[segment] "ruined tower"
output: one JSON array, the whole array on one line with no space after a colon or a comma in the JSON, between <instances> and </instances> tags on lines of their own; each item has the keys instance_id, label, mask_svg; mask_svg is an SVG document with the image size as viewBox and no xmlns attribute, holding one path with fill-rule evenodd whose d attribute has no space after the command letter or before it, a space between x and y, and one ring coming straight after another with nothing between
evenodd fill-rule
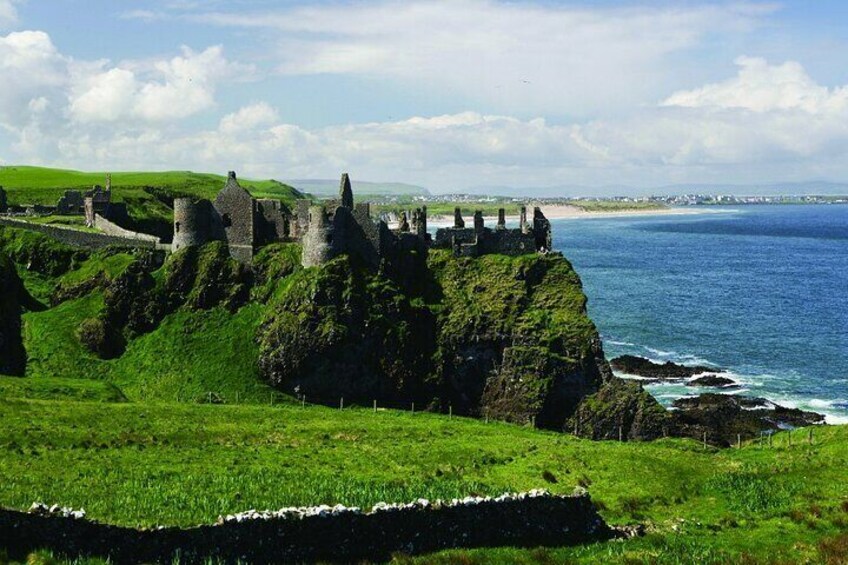
<instances>
[{"instance_id":1,"label":"ruined tower","mask_svg":"<svg viewBox=\"0 0 848 565\"><path fill-rule=\"evenodd\" d=\"M501 207L498 211L498 214L497 229L505 229L506 227L505 216L505 209Z\"/></svg>"},{"instance_id":2,"label":"ruined tower","mask_svg":"<svg viewBox=\"0 0 848 565\"><path fill-rule=\"evenodd\" d=\"M302 266L307 267L317 266L325 263L331 259L333 255L332 243L333 239L332 227L329 222L325 208L321 206L310 206L309 211L309 221L307 231L302 240Z\"/></svg>"},{"instance_id":3,"label":"ruined tower","mask_svg":"<svg viewBox=\"0 0 848 565\"><path fill-rule=\"evenodd\" d=\"M191 198L175 198L174 203L174 233L172 245L173 252L183 248L201 245L212 239L212 231L211 224L213 209L211 202L202 199L196 201Z\"/></svg>"},{"instance_id":4,"label":"ruined tower","mask_svg":"<svg viewBox=\"0 0 848 565\"><path fill-rule=\"evenodd\" d=\"M354 207L353 195L350 181L348 173L343 173L341 177L339 195L341 206L352 210Z\"/></svg>"}]
</instances>

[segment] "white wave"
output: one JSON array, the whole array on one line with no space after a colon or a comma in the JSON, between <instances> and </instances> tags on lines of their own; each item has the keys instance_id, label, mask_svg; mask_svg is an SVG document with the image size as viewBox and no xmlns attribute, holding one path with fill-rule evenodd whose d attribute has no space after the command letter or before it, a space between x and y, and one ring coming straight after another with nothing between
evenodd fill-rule
<instances>
[{"instance_id":1,"label":"white wave","mask_svg":"<svg viewBox=\"0 0 848 565\"><path fill-rule=\"evenodd\" d=\"M678 353L673 351L666 351L658 349L645 346L644 349L654 354L662 357L666 357L678 355Z\"/></svg>"},{"instance_id":2,"label":"white wave","mask_svg":"<svg viewBox=\"0 0 848 565\"><path fill-rule=\"evenodd\" d=\"M637 347L637 345L633 343L624 341L619 341L610 339L606 339L605 342L606 343L619 346L636 347Z\"/></svg>"}]
</instances>

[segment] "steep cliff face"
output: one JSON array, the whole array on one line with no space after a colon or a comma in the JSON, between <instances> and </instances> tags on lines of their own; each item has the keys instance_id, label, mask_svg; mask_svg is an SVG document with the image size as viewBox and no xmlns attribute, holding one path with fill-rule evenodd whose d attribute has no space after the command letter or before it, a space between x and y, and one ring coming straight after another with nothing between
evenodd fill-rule
<instances>
[{"instance_id":1,"label":"steep cliff face","mask_svg":"<svg viewBox=\"0 0 848 565\"><path fill-rule=\"evenodd\" d=\"M26 363L26 354L21 337L21 315L26 292L18 276L14 265L4 253L0 251L0 374L15 375L23 375Z\"/></svg>"},{"instance_id":2,"label":"steep cliff face","mask_svg":"<svg viewBox=\"0 0 848 565\"><path fill-rule=\"evenodd\" d=\"M260 334L260 367L264 376L277 387L315 401L337 403L342 396L349 402L407 405L411 402L437 409L452 407L455 412L524 423L534 419L539 426L560 430L581 399L597 390L610 375L594 325L587 315L580 280L568 262L560 255L511 257L491 255L475 259L453 257L450 253L431 251L426 269L413 285L399 283L341 257L321 267L295 272L286 288L270 302Z\"/></svg>"}]
</instances>

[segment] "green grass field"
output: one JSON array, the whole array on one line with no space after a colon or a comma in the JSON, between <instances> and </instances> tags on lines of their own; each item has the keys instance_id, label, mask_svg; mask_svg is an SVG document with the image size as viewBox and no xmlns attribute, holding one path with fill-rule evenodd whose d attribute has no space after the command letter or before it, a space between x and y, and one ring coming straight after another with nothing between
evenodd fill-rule
<instances>
[{"instance_id":1,"label":"green grass field","mask_svg":"<svg viewBox=\"0 0 848 565\"><path fill-rule=\"evenodd\" d=\"M646 524L649 533L645 538L573 548L522 550L508 548L449 552L419 559L426 562L526 562L719 563L747 559L751 562L826 562L827 551L839 551L848 522L848 486L845 463L848 452L848 427L818 428L812 447L796 437L791 448L786 433L778 435L772 448L749 444L740 450L706 450L689 440L665 440L652 443L593 442L517 426L433 414L291 405L239 406L16 399L15 389L1 386L0 419L5 424L0 450L0 505L26 509L34 500L85 508L91 518L124 525L176 524L186 526L214 521L219 515L242 510L325 503L368 507L378 501L407 501L418 497L443 498L545 487L554 492L570 493L577 485L587 487L611 524Z\"/></svg>"},{"instance_id":2,"label":"green grass field","mask_svg":"<svg viewBox=\"0 0 848 565\"><path fill-rule=\"evenodd\" d=\"M113 199L118 202L125 202L132 217L143 226L148 222L168 223L172 221L172 209L165 203L171 198L184 196L211 199L225 186L226 175L178 171L160 172L112 172ZM105 185L105 172L86 172L25 166L2 166L0 170L0 185L6 190L10 204L27 205L33 204L54 205L66 190L89 190L93 185ZM258 198L272 198L291 204L303 195L293 188L274 180L260 180L238 179L241 185ZM69 221L53 217L53 223L66 223Z\"/></svg>"}]
</instances>

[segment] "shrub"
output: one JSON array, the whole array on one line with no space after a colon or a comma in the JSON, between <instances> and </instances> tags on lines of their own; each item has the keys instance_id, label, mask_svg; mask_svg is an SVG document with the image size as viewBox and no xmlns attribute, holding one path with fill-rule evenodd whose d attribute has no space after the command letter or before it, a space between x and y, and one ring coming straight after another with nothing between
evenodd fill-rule
<instances>
[{"instance_id":1,"label":"shrub","mask_svg":"<svg viewBox=\"0 0 848 565\"><path fill-rule=\"evenodd\" d=\"M122 333L110 323L100 318L89 318L82 321L77 331L77 335L80 342L87 350L96 355L102 359L112 359L118 357L123 353L125 346L125 342Z\"/></svg>"}]
</instances>

